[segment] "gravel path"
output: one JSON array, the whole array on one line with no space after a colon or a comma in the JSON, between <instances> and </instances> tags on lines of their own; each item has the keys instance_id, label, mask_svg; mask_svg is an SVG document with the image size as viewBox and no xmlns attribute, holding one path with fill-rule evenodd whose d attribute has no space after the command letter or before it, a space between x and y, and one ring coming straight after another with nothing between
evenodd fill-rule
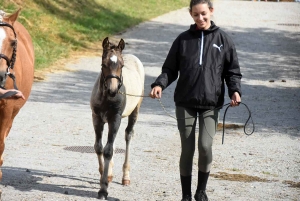
<instances>
[{"instance_id":1,"label":"gravel path","mask_svg":"<svg viewBox=\"0 0 300 201\"><path fill-rule=\"evenodd\" d=\"M300 101L300 3L287 3L219 1L215 3L214 21L231 35L236 45L243 75L243 100L251 109L257 131L250 137L244 135L242 129L226 129L225 145L221 145L221 130L217 134L214 144L214 162L207 190L210 200L256 200L300 200L300 128L299 123ZM90 93L100 68L101 59L97 57L85 58L65 65L72 71L49 74L47 81L35 83L29 100L17 117L6 143L4 163L2 168L3 174L1 185L3 201L67 200L74 201L97 200L97 193L99 189L99 177L96 153L93 153L94 135L89 104ZM175 120L165 115L158 101L146 97L142 105L138 122L135 128L136 134L132 141L131 156L131 186L125 187L120 184L124 154L115 153L114 179L109 188L109 200L164 201L179 201L181 196L178 166L180 143ZM183 8L141 24L115 37L123 38L127 44L124 53L132 53L139 57L144 64L146 75L145 88L147 94L150 90L150 85L160 72L161 66L172 42L179 33L187 29L192 22L187 9ZM226 123L243 124L248 116L243 106L229 110ZM175 84L172 84L163 94L162 102L170 113L174 114L173 95ZM120 153L125 148L124 133L127 119L124 119L116 140L116 148ZM195 156L194 173L197 172L197 156ZM193 192L196 187L196 173L193 180Z\"/></svg>"}]
</instances>

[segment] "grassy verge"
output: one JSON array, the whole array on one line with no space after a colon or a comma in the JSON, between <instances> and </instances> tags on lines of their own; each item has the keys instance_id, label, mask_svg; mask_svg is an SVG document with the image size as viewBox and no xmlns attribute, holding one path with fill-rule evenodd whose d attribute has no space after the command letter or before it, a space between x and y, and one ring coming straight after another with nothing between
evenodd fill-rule
<instances>
[{"instance_id":1,"label":"grassy verge","mask_svg":"<svg viewBox=\"0 0 300 201\"><path fill-rule=\"evenodd\" d=\"M0 0L0 8L9 14L21 7L22 11L18 20L27 28L33 38L36 58L36 70L48 68L55 62L61 59L70 57L76 54L96 53L95 51L100 48L102 39L107 36L111 36L137 24L162 14L188 5L189 0L147 0L143 1L139 0L116 0L112 1L102 0L73 0L71 1L65 0Z\"/></svg>"}]
</instances>

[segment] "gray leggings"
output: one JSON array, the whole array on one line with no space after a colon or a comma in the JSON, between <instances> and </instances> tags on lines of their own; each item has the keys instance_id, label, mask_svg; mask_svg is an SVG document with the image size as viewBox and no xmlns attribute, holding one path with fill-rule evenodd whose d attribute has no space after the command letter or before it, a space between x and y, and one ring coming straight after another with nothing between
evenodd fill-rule
<instances>
[{"instance_id":1,"label":"gray leggings","mask_svg":"<svg viewBox=\"0 0 300 201\"><path fill-rule=\"evenodd\" d=\"M192 108L176 107L177 125L180 133L181 141L180 171L181 176L188 176L192 175L193 158L195 150L195 132L197 116L198 114L199 124L199 129L198 148L199 154L198 167L199 171L204 172L209 172L211 167L212 161L212 149L213 139L216 132L216 128L218 121L219 110L204 110Z\"/></svg>"}]
</instances>

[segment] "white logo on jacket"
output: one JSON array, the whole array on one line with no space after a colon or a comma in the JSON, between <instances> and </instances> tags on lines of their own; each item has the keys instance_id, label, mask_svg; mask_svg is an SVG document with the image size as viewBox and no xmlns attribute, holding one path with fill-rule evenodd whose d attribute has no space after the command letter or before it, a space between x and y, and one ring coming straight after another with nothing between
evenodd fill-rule
<instances>
[{"instance_id":1,"label":"white logo on jacket","mask_svg":"<svg viewBox=\"0 0 300 201\"><path fill-rule=\"evenodd\" d=\"M223 45L218 46L215 44L213 44L213 47L217 48L219 51L220 52L221 52L221 48Z\"/></svg>"}]
</instances>

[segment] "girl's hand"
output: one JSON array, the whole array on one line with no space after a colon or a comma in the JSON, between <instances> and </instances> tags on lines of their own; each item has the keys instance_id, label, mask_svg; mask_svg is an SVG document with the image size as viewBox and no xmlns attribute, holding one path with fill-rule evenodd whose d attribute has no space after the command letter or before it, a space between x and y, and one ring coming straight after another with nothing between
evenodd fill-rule
<instances>
[{"instance_id":1,"label":"girl's hand","mask_svg":"<svg viewBox=\"0 0 300 201\"><path fill-rule=\"evenodd\" d=\"M154 99L155 98L156 98L160 99L162 95L162 88L160 86L156 86L153 88L152 89L149 95L150 95L150 97Z\"/></svg>"},{"instance_id":2,"label":"girl's hand","mask_svg":"<svg viewBox=\"0 0 300 201\"><path fill-rule=\"evenodd\" d=\"M13 90L17 92L18 93L13 96L13 97L17 98L21 98L25 100L25 98L22 92L17 90Z\"/></svg>"},{"instance_id":3,"label":"girl's hand","mask_svg":"<svg viewBox=\"0 0 300 201\"><path fill-rule=\"evenodd\" d=\"M232 107L239 106L240 102L241 102L241 98L238 92L236 92L232 95L230 104Z\"/></svg>"}]
</instances>

